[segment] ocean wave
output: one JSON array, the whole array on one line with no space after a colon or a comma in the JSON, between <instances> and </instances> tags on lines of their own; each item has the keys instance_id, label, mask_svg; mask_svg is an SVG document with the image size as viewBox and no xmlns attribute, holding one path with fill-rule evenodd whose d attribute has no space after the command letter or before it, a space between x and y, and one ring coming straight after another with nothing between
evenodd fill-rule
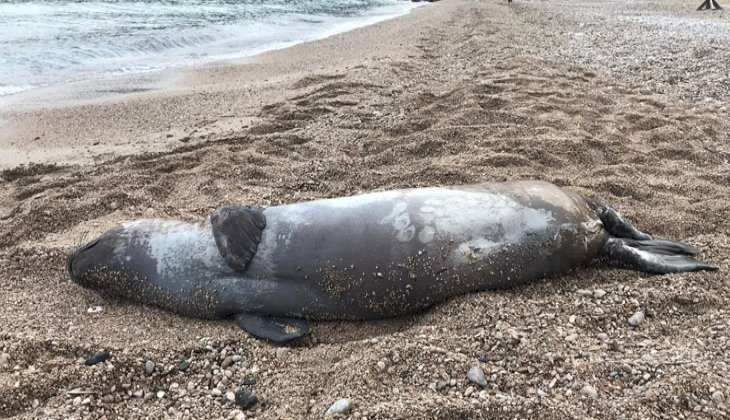
<instances>
[{"instance_id":1,"label":"ocean wave","mask_svg":"<svg viewBox=\"0 0 730 420\"><path fill-rule=\"evenodd\" d=\"M0 95L16 93L20 87L32 87L134 71L144 71L197 63L223 58L240 57L319 38L406 12L414 6L409 2L390 0L185 0L170 1L150 0L74 0L0 0L0 86L5 86Z\"/></svg>"}]
</instances>

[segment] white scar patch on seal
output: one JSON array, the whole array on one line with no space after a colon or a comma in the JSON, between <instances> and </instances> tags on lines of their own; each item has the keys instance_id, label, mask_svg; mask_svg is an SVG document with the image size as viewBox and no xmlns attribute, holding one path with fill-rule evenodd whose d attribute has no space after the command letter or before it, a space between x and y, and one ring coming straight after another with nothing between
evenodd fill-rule
<instances>
[{"instance_id":1,"label":"white scar patch on seal","mask_svg":"<svg viewBox=\"0 0 730 420\"><path fill-rule=\"evenodd\" d=\"M194 262L208 268L220 267L225 266L225 262L220 255L209 224L204 225L164 221L156 221L156 223L147 223L141 221L126 224L125 228L133 239L146 238L150 258L157 262L157 272L159 276L175 275L177 271L184 270L189 266L190 262ZM140 246L145 244L132 242L130 246ZM149 229L153 225L156 229Z\"/></svg>"},{"instance_id":2,"label":"white scar patch on seal","mask_svg":"<svg viewBox=\"0 0 730 420\"><path fill-rule=\"evenodd\" d=\"M389 214L380 220L380 224L390 225L397 240L401 242L408 242L415 238L424 245L437 240L447 240L456 241L462 253L472 253L475 249L482 253L487 253L505 244L519 242L525 235L545 229L555 220L549 210L541 209L533 209L522 205L506 195L477 192L468 192L433 188L415 192L408 196L408 201L404 200L396 201Z\"/></svg>"},{"instance_id":3,"label":"white scar patch on seal","mask_svg":"<svg viewBox=\"0 0 730 420\"><path fill-rule=\"evenodd\" d=\"M404 201L401 201L396 203L390 214L383 218L380 222L382 224L386 224L391 223L394 230L396 239L401 242L408 242L412 240L415 235L416 229L411 223L410 215L407 211L408 204Z\"/></svg>"}]
</instances>

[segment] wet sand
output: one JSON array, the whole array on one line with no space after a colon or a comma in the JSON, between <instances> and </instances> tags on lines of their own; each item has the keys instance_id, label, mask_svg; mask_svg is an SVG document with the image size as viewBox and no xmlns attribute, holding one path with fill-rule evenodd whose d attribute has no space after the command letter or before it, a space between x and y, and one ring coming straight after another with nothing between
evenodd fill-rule
<instances>
[{"instance_id":1,"label":"wet sand","mask_svg":"<svg viewBox=\"0 0 730 420\"><path fill-rule=\"evenodd\" d=\"M97 93L81 90L71 102L49 104L29 96L2 110L3 167L0 173L0 415L19 418L236 418L236 404L226 401L225 392L243 389L255 392L261 402L244 416L264 419L319 418L337 398L350 398L353 418L726 418L730 405L730 121L724 80L725 50L694 36L703 29L695 25L656 25L646 22L707 19L723 41L727 14L696 14L685 2L500 2L443 1L414 11L410 15L307 44L228 64L176 75L171 82L140 81L140 88L155 88L99 101ZM620 269L589 267L566 276L501 292L464 296L416 316L376 322L314 322L311 338L286 353L252 338L229 322L186 319L152 308L106 299L71 284L65 271L64 254L85 237L93 236L119 222L146 216L197 221L221 204L270 205L404 187L540 178L612 204L639 227L661 238L682 239L700 249L702 258L720 265L720 272L652 276ZM694 73L701 80L670 78L685 62L678 58L672 67L646 53L657 46L650 37L622 37L631 31L668 31L667 54L686 58L686 70L698 59L683 50L707 47L717 71ZM477 363L485 372L489 384L483 389L469 383L464 374ZM84 366L83 359L100 350L111 351L111 361L93 367ZM649 317L637 328L627 320L642 309ZM187 372L167 371L184 359L191 361ZM617 9L653 18L645 20L626 19ZM157 363L157 372L149 376L143 368L147 359ZM633 71L623 51L631 50L639 62ZM97 305L105 309L100 316L86 310ZM16 166L30 157L37 165ZM6 152L10 146L18 151L13 159Z\"/></svg>"}]
</instances>

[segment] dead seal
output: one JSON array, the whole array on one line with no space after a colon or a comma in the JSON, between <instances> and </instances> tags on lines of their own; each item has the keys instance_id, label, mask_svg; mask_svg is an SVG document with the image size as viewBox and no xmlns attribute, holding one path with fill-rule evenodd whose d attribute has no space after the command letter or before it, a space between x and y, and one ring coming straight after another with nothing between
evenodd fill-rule
<instances>
[{"instance_id":1,"label":"dead seal","mask_svg":"<svg viewBox=\"0 0 730 420\"><path fill-rule=\"evenodd\" d=\"M310 329L304 319L375 319L417 312L459 294L511 286L561 274L598 261L651 273L666 273L718 269L712 265L694 260L695 249L679 242L654 239L633 227L611 207L545 182L522 181L457 187L398 190L272 207L263 209L233 206L218 208L209 218L198 224L146 219L122 224L69 254L68 269L72 279L82 286L164 308L186 316L205 318L233 317L239 326L255 336L282 343L305 335Z\"/></svg>"}]
</instances>

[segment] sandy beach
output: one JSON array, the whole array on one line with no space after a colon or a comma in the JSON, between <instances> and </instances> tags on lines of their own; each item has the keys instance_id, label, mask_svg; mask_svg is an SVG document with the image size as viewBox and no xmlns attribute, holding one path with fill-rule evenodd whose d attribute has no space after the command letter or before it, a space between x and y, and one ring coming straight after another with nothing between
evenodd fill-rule
<instances>
[{"instance_id":1,"label":"sandy beach","mask_svg":"<svg viewBox=\"0 0 730 420\"><path fill-rule=\"evenodd\" d=\"M698 12L688 1L482 1L446 0L415 9L408 15L294 47L206 67L70 85L0 97L0 418L239 418L286 419L321 418L334 401L349 398L352 419L581 418L726 418L730 413L730 91L730 23L728 11ZM626 270L592 267L516 289L465 295L416 316L373 322L315 322L310 338L286 351L253 338L230 322L187 319L153 308L109 300L71 283L63 260L71 247L125 220L153 217L197 221L222 204L271 205L397 188L539 178L612 204L636 225L658 237L682 240L700 249L701 258L719 265L719 272L652 276ZM260 404L244 413L224 395L243 388L256 394ZM473 364L484 370L489 386L480 389L464 377ZM83 360L100 350L112 353L109 361L88 367ZM648 318L636 328L628 319L642 309ZM144 371L147 360L157 364L153 374ZM86 312L94 306L104 307L100 315ZM185 359L191 366L183 372L176 368Z\"/></svg>"}]
</instances>

